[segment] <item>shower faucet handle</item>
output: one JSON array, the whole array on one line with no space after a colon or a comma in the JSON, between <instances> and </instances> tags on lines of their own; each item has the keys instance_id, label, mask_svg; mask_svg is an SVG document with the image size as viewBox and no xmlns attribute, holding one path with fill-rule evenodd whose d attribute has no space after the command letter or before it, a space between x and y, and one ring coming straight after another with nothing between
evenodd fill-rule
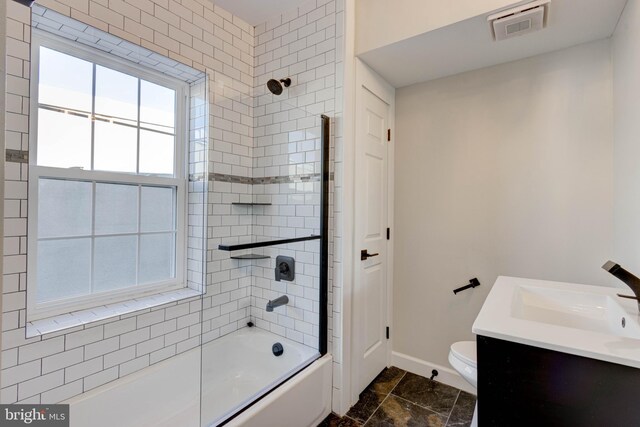
<instances>
[{"instance_id":1,"label":"shower faucet handle","mask_svg":"<svg viewBox=\"0 0 640 427\"><path fill-rule=\"evenodd\" d=\"M285 262L281 262L278 267L281 274L286 275L289 271L290 270L289 265Z\"/></svg>"},{"instance_id":2,"label":"shower faucet handle","mask_svg":"<svg viewBox=\"0 0 640 427\"><path fill-rule=\"evenodd\" d=\"M275 280L278 281L284 280L287 281L293 281L295 278L295 262L294 258L280 255L276 259L275 276Z\"/></svg>"}]
</instances>

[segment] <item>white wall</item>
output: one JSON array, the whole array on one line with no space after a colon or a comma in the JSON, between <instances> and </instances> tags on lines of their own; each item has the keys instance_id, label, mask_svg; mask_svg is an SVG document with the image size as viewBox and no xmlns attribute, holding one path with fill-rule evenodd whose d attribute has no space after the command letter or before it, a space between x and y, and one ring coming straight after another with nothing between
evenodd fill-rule
<instances>
[{"instance_id":1,"label":"white wall","mask_svg":"<svg viewBox=\"0 0 640 427\"><path fill-rule=\"evenodd\" d=\"M640 144L637 139L640 134L640 54L637 41L640 40L640 3L636 0L629 0L621 18L613 38L613 74L615 151L614 149L615 202L614 259L630 270L640 274L640 199L637 191L640 187L640 168L637 163L640 158Z\"/></svg>"},{"instance_id":2,"label":"white wall","mask_svg":"<svg viewBox=\"0 0 640 427\"><path fill-rule=\"evenodd\" d=\"M512 0L458 0L454 1L442 0L356 0L356 53L360 54L384 46L473 17L499 9L503 9L509 6L520 2Z\"/></svg>"},{"instance_id":3,"label":"white wall","mask_svg":"<svg viewBox=\"0 0 640 427\"><path fill-rule=\"evenodd\" d=\"M394 350L446 367L449 346L454 341L473 338L470 327L497 276L506 275L594 284L612 283L600 266L612 255L613 205L612 77L609 39L535 57L400 89L397 93L397 125L395 202ZM455 296L451 291L477 276L483 286Z\"/></svg>"}]
</instances>

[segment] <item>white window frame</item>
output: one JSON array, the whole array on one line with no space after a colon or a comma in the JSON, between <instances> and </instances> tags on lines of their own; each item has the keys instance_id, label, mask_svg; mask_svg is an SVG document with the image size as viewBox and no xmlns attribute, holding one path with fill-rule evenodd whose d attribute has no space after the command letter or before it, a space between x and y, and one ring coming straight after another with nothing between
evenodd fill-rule
<instances>
[{"instance_id":1,"label":"white window frame","mask_svg":"<svg viewBox=\"0 0 640 427\"><path fill-rule=\"evenodd\" d=\"M31 48L31 91L29 137L28 227L27 310L28 321L36 320L73 312L117 303L155 294L185 288L187 275L186 270L187 238L187 183L186 174L188 170L187 160L188 140L188 84L159 73L142 66L103 52L96 48L92 48L33 28ZM37 290L38 198L38 184L40 178L66 179L99 183L106 183L174 187L176 191L176 208L175 277L169 281L98 293L56 301L38 304L36 300ZM45 47L172 89L176 90L174 177L116 172L85 170L73 168L62 168L37 166L38 95L40 47Z\"/></svg>"}]
</instances>

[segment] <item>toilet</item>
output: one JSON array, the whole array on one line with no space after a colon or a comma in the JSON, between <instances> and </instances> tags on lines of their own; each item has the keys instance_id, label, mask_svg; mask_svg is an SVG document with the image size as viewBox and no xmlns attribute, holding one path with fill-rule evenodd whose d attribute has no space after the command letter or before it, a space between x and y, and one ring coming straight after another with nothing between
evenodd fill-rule
<instances>
[{"instance_id":1,"label":"toilet","mask_svg":"<svg viewBox=\"0 0 640 427\"><path fill-rule=\"evenodd\" d=\"M476 345L476 341L462 341L452 344L451 346L448 359L452 367L469 383L477 390L477 366ZM477 427L477 402L476 404L473 417L471 427Z\"/></svg>"}]
</instances>

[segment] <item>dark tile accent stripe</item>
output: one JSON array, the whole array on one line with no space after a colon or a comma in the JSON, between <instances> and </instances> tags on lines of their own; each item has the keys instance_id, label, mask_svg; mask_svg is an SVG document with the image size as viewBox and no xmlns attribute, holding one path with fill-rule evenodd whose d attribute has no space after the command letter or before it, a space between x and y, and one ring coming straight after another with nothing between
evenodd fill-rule
<instances>
[{"instance_id":1,"label":"dark tile accent stripe","mask_svg":"<svg viewBox=\"0 0 640 427\"><path fill-rule=\"evenodd\" d=\"M225 174L213 173L209 173L209 181L214 181L245 184L249 185L266 184L296 183L307 182L318 182L322 179L321 174L309 174L285 176L259 177L254 178ZM190 182L204 181L204 174L192 174L189 178ZM334 173L330 173L330 180L334 180Z\"/></svg>"},{"instance_id":2,"label":"dark tile accent stripe","mask_svg":"<svg viewBox=\"0 0 640 427\"><path fill-rule=\"evenodd\" d=\"M28 163L28 151L24 150L6 149L6 162L23 163Z\"/></svg>"},{"instance_id":3,"label":"dark tile accent stripe","mask_svg":"<svg viewBox=\"0 0 640 427\"><path fill-rule=\"evenodd\" d=\"M251 185L252 183L252 177L246 177L233 175L214 173L209 173L209 181L216 181L232 183L248 184Z\"/></svg>"},{"instance_id":4,"label":"dark tile accent stripe","mask_svg":"<svg viewBox=\"0 0 640 427\"><path fill-rule=\"evenodd\" d=\"M308 182L321 181L321 174L317 174L297 175L288 176L284 176L262 177L252 179L252 184L272 184L291 183Z\"/></svg>"}]
</instances>

